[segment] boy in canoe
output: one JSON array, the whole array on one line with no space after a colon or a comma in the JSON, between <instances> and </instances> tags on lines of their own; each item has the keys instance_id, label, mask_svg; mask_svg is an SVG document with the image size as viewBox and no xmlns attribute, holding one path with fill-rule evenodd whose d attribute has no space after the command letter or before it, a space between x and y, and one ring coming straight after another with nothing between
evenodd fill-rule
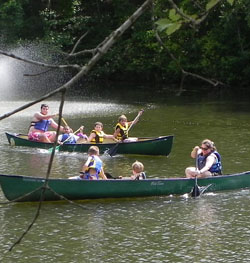
<instances>
[{"instance_id":1,"label":"boy in canoe","mask_svg":"<svg viewBox=\"0 0 250 263\"><path fill-rule=\"evenodd\" d=\"M55 117L59 114L48 114L49 108L50 107L46 104L42 104L41 107L41 111L34 114L33 118L30 125L28 135L28 139L33 141L44 142L50 143L55 141L56 133L55 131L48 131L49 126L50 126L55 129L59 128L58 127L58 125L53 119L53 117ZM63 131L63 126L60 126L60 131Z\"/></svg>"},{"instance_id":2,"label":"boy in canoe","mask_svg":"<svg viewBox=\"0 0 250 263\"><path fill-rule=\"evenodd\" d=\"M99 148L96 146L91 146L88 151L88 158L84 165L83 164L82 169L79 176L70 177L69 179L82 180L82 179L93 180L97 180L101 178L105 180L107 179L103 169L103 164L100 158L99 157Z\"/></svg>"},{"instance_id":3,"label":"boy in canoe","mask_svg":"<svg viewBox=\"0 0 250 263\"><path fill-rule=\"evenodd\" d=\"M118 123L117 123L115 128L114 137L120 141L127 142L136 141L139 139L137 138L133 138L128 136L128 132L132 126L138 122L140 116L142 115L143 111L142 109L138 114L136 118L132 121L128 121L126 116L125 115L121 115L118 119Z\"/></svg>"},{"instance_id":4,"label":"boy in canoe","mask_svg":"<svg viewBox=\"0 0 250 263\"><path fill-rule=\"evenodd\" d=\"M141 180L146 179L146 175L144 171L144 166L141 162L137 161L135 161L132 165L132 171L133 175L131 177L132 180Z\"/></svg>"},{"instance_id":5,"label":"boy in canoe","mask_svg":"<svg viewBox=\"0 0 250 263\"><path fill-rule=\"evenodd\" d=\"M76 143L81 139L87 140L88 138L85 133L84 135L83 132L84 126L81 126L74 134L69 126L65 126L62 134L58 136L58 144L62 145L63 144L74 144ZM76 134L75 134L78 130L80 132Z\"/></svg>"},{"instance_id":6,"label":"boy in canoe","mask_svg":"<svg viewBox=\"0 0 250 263\"><path fill-rule=\"evenodd\" d=\"M133 175L129 177L125 177L119 176L119 179L125 179L138 180L142 180L146 179L146 175L144 171L144 167L143 163L139 162L140 161L135 161L132 165L132 171Z\"/></svg>"},{"instance_id":7,"label":"boy in canoe","mask_svg":"<svg viewBox=\"0 0 250 263\"><path fill-rule=\"evenodd\" d=\"M91 132L88 138L88 141L92 143L103 143L103 140L106 139L111 139L115 141L117 141L114 136L115 135L109 135L104 133L103 128L103 124L100 122L96 122L94 126L94 128Z\"/></svg>"}]
</instances>

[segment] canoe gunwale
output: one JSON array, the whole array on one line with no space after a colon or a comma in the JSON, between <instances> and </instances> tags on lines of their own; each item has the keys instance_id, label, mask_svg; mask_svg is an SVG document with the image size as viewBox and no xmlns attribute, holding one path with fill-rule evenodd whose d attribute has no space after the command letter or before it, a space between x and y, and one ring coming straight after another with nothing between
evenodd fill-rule
<instances>
[{"instance_id":1,"label":"canoe gunwale","mask_svg":"<svg viewBox=\"0 0 250 263\"><path fill-rule=\"evenodd\" d=\"M92 182L100 182L102 183L112 181L121 182L125 181L142 182L146 181L144 182L167 181L183 181L190 180L194 181L196 179L192 178L180 177L162 178L156 177L158 178L147 178L143 180L120 179L117 178L105 180L89 180L87 179L77 180L77 182L87 182L85 181ZM198 178L197 181L200 182L209 180L220 179L224 179L234 177L236 177L248 174L250 175L250 170L238 173L221 175L203 178ZM21 178L26 181L34 181L45 182L46 178L42 177L38 177L21 175L14 175L12 174L8 175L4 174L0 174L0 176L16 178ZM69 182L76 181L71 179L65 178L50 178L47 180L52 181L67 181Z\"/></svg>"}]
</instances>

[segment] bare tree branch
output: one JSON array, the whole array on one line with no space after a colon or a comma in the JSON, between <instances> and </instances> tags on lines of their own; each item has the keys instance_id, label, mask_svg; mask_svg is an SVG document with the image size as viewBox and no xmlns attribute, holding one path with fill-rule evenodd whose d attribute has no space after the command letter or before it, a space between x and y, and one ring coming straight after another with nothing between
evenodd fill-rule
<instances>
[{"instance_id":1,"label":"bare tree branch","mask_svg":"<svg viewBox=\"0 0 250 263\"><path fill-rule=\"evenodd\" d=\"M77 47L80 43L83 38L90 32L88 31L82 35L78 40L74 46L72 50L69 55L74 54L75 51Z\"/></svg>"},{"instance_id":2,"label":"bare tree branch","mask_svg":"<svg viewBox=\"0 0 250 263\"><path fill-rule=\"evenodd\" d=\"M170 51L168 48L163 42L157 31L156 32L156 37L161 46L166 50L168 54L176 64L177 66L180 70L182 74L181 81L178 93L177 92L177 96L180 96L183 91L184 91L183 87L186 76L191 76L195 78L200 79L214 86L222 85L226 85L225 84L217 80L206 78L198 74L193 73L191 72L185 71L179 62L176 58Z\"/></svg>"},{"instance_id":3,"label":"bare tree branch","mask_svg":"<svg viewBox=\"0 0 250 263\"><path fill-rule=\"evenodd\" d=\"M191 23L191 27L195 28L196 27L202 23L207 17L210 11L216 7L219 3L223 1L224 0L219 0L210 10L206 11L205 12L199 19L194 19L186 14L177 6L173 0L168 0L168 1L180 16L186 20Z\"/></svg>"},{"instance_id":4,"label":"bare tree branch","mask_svg":"<svg viewBox=\"0 0 250 263\"><path fill-rule=\"evenodd\" d=\"M81 69L82 68L78 65L74 64L66 65L56 65L43 63L31 60L17 56L11 53L0 50L0 54L4 55L5 56L13 58L17 60L18 60L31 64L43 67L56 68L62 69L69 68L73 68L78 70L79 72Z\"/></svg>"}]
</instances>

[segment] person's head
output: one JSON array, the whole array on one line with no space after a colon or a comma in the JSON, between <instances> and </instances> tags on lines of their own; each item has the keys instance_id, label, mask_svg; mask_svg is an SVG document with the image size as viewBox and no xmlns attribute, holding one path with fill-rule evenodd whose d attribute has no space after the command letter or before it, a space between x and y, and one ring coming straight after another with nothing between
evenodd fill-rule
<instances>
[{"instance_id":1,"label":"person's head","mask_svg":"<svg viewBox=\"0 0 250 263\"><path fill-rule=\"evenodd\" d=\"M208 139L203 140L201 143L201 147L199 148L201 148L204 155L206 155L210 153L211 152L215 151L216 149L214 142Z\"/></svg>"},{"instance_id":2,"label":"person's head","mask_svg":"<svg viewBox=\"0 0 250 263\"><path fill-rule=\"evenodd\" d=\"M88 154L91 155L99 155L99 148L96 146L91 146L88 151Z\"/></svg>"},{"instance_id":3,"label":"person's head","mask_svg":"<svg viewBox=\"0 0 250 263\"><path fill-rule=\"evenodd\" d=\"M121 115L118 119L118 122L122 125L124 126L127 121L127 117L125 115Z\"/></svg>"},{"instance_id":4,"label":"person's head","mask_svg":"<svg viewBox=\"0 0 250 263\"><path fill-rule=\"evenodd\" d=\"M68 134L73 131L71 129L69 126L65 126L63 130L63 132Z\"/></svg>"},{"instance_id":5,"label":"person's head","mask_svg":"<svg viewBox=\"0 0 250 263\"><path fill-rule=\"evenodd\" d=\"M94 126L94 129L97 131L102 131L103 127L103 124L100 122L96 122Z\"/></svg>"},{"instance_id":6,"label":"person's head","mask_svg":"<svg viewBox=\"0 0 250 263\"><path fill-rule=\"evenodd\" d=\"M141 162L137 161L135 161L132 165L132 169L134 174L138 174L144 171L144 166Z\"/></svg>"},{"instance_id":7,"label":"person's head","mask_svg":"<svg viewBox=\"0 0 250 263\"><path fill-rule=\"evenodd\" d=\"M49 106L46 104L41 104L41 112L43 115L47 115L48 114Z\"/></svg>"}]
</instances>

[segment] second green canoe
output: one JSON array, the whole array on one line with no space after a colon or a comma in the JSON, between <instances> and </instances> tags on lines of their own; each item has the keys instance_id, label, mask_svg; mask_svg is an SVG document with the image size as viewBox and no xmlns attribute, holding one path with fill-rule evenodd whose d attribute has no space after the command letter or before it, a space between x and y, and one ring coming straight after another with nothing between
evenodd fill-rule
<instances>
[{"instance_id":1,"label":"second green canoe","mask_svg":"<svg viewBox=\"0 0 250 263\"><path fill-rule=\"evenodd\" d=\"M133 142L119 143L118 144L113 142L109 143L94 144L88 143L65 144L59 147L59 151L78 152L87 152L91 145L95 145L99 147L101 153L107 152L111 149L117 145L116 154L129 154L152 155L163 155L168 156L171 152L173 141L174 136L170 135L170 136L151 137L143 138L139 138L138 141ZM11 146L19 146L34 147L38 148L47 149L51 148L53 145L52 143L48 143L38 142L28 140L27 135L22 134L10 133L6 133L7 138Z\"/></svg>"}]
</instances>

